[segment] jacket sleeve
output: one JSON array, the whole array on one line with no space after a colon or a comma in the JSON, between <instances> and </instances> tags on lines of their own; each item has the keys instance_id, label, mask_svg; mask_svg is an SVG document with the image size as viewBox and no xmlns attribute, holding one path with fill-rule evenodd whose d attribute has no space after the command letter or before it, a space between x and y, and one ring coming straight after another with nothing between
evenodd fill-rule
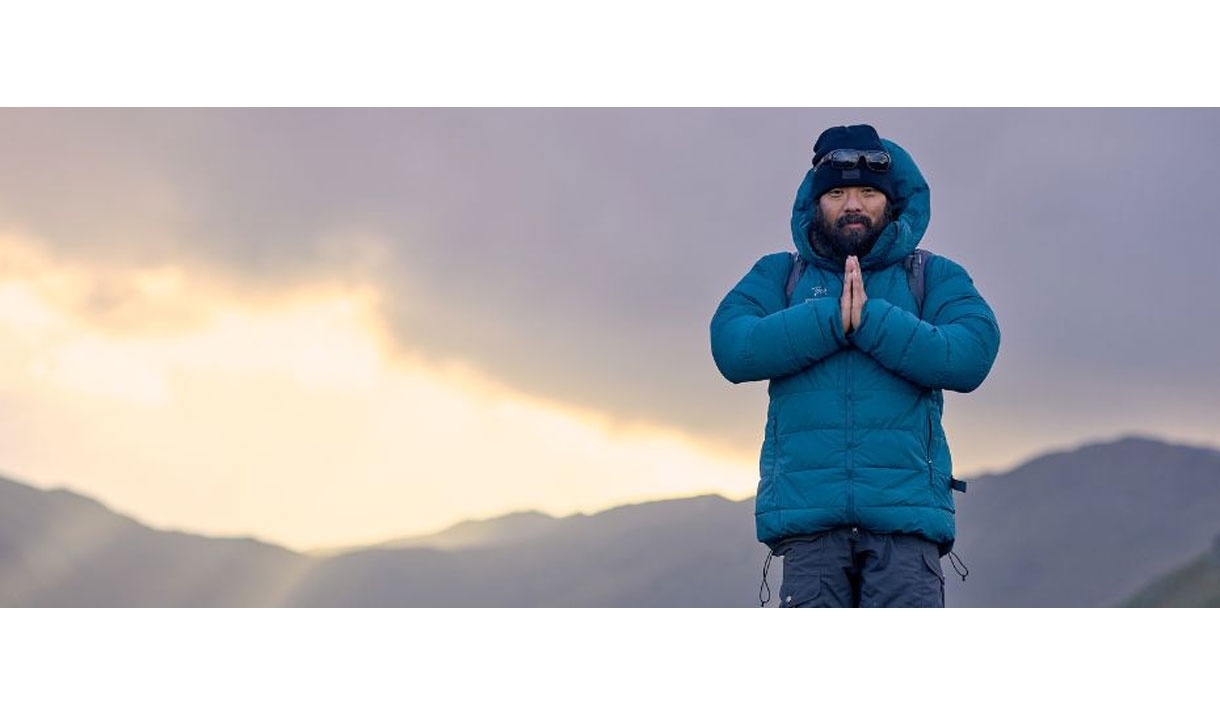
<instances>
[{"instance_id":1,"label":"jacket sleeve","mask_svg":"<svg viewBox=\"0 0 1220 715\"><path fill-rule=\"evenodd\" d=\"M970 277L961 266L942 256L937 256L930 262L923 312L927 322L883 299L866 299L860 325L848 338L857 348L871 356L888 369L925 388L970 392L982 384L996 359L1000 341L1000 332L994 313L975 288Z\"/></svg>"},{"instance_id":2,"label":"jacket sleeve","mask_svg":"<svg viewBox=\"0 0 1220 715\"><path fill-rule=\"evenodd\" d=\"M785 290L791 263L790 255L781 253L764 256L721 302L711 321L711 347L714 361L724 377L734 383L779 378L799 371L846 347L838 297L811 299L787 308Z\"/></svg>"}]
</instances>

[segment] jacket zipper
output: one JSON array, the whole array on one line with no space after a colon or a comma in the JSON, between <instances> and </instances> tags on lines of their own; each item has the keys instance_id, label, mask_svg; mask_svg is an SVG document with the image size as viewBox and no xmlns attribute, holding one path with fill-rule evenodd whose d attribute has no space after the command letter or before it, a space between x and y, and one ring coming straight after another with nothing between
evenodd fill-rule
<instances>
[{"instance_id":1,"label":"jacket zipper","mask_svg":"<svg viewBox=\"0 0 1220 715\"><path fill-rule=\"evenodd\" d=\"M846 448L846 469L848 481L848 500L847 504L848 518L851 523L856 523L857 519L855 511L853 450L854 446L854 415L852 375L854 366L854 347L849 351L847 362L846 390L848 419L847 443Z\"/></svg>"},{"instance_id":2,"label":"jacket zipper","mask_svg":"<svg viewBox=\"0 0 1220 715\"><path fill-rule=\"evenodd\" d=\"M933 459L933 423L931 402L926 402L926 412L928 429L925 455L928 468L929 480L930 486L935 486Z\"/></svg>"},{"instance_id":3,"label":"jacket zipper","mask_svg":"<svg viewBox=\"0 0 1220 715\"><path fill-rule=\"evenodd\" d=\"M776 419L774 415L769 415L766 427L766 438L770 444L771 450L771 455L765 476L770 482L769 486L770 490L770 497L765 506L770 507L775 506L775 499L774 495L778 478L778 463L779 447L776 425Z\"/></svg>"}]
</instances>

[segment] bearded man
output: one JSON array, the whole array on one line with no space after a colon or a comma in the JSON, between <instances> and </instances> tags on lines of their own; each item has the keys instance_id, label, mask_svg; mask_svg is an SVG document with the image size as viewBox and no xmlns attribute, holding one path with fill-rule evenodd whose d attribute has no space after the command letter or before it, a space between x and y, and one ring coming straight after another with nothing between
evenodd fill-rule
<instances>
[{"instance_id":1,"label":"bearded man","mask_svg":"<svg viewBox=\"0 0 1220 715\"><path fill-rule=\"evenodd\" d=\"M908 153L867 124L827 128L814 145L813 164L797 192L791 221L796 252L765 255L721 302L711 322L711 350L718 369L731 382L769 380L769 403L760 460L760 477L755 506L757 537L784 560L780 606L944 607L944 577L940 561L955 543L954 490L965 486L953 477L951 457L942 424L943 390L969 392L982 385L998 353L1000 335L996 317L963 267L945 257L917 249L930 219L929 187Z\"/></svg>"}]
</instances>

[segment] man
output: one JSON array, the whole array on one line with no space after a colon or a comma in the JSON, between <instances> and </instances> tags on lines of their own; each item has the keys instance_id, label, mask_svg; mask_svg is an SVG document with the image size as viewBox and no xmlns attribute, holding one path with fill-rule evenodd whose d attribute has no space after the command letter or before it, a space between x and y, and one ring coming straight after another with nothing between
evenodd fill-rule
<instances>
[{"instance_id":1,"label":"man","mask_svg":"<svg viewBox=\"0 0 1220 715\"><path fill-rule=\"evenodd\" d=\"M784 558L780 606L944 606L942 558L952 548L955 536L953 489L965 486L953 478L950 454L942 426L943 390L970 392L984 381L997 355L1000 336L995 316L962 267L943 256L913 255L927 227L930 215L929 188L909 154L866 124L826 129L814 145L813 163L797 193L791 222L798 258L785 252L764 256L722 301L711 322L711 349L718 369L732 383L769 379L769 400L755 510L758 539Z\"/></svg>"}]
</instances>

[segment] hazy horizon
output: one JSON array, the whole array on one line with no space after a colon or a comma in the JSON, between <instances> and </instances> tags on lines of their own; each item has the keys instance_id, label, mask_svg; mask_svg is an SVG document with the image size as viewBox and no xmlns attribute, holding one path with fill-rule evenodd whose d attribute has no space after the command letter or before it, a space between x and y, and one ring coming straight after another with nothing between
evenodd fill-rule
<instances>
[{"instance_id":1,"label":"hazy horizon","mask_svg":"<svg viewBox=\"0 0 1220 715\"><path fill-rule=\"evenodd\" d=\"M579 509L561 513L539 508L524 508L491 514L461 517L438 528L390 534L384 537L368 541L332 543L301 547L244 533L225 533L174 526L158 525L136 515L124 512L97 496L65 484L40 485L33 481L0 470L0 477L41 489L66 489L93 500L114 513L130 518L150 528L166 531L179 531L209 538L252 538L299 553L308 555L315 552L330 552L371 546L385 542L433 536L463 524L490 521L519 514L535 513L558 519L581 515L591 516L612 509L668 499L679 499L709 495L720 496L731 501L739 501L754 497L753 491L736 495L717 492L697 492L653 499L634 499L583 510ZM966 481L1011 471L1037 458L1098 444L1107 444L1130 438L1152 440L1175 446L1204 448L1220 451L1220 444L1179 440L1171 436L1146 433L1127 433L1089 439L1071 444L1053 445L1020 458L1010 465L982 472L956 475Z\"/></svg>"}]
</instances>

